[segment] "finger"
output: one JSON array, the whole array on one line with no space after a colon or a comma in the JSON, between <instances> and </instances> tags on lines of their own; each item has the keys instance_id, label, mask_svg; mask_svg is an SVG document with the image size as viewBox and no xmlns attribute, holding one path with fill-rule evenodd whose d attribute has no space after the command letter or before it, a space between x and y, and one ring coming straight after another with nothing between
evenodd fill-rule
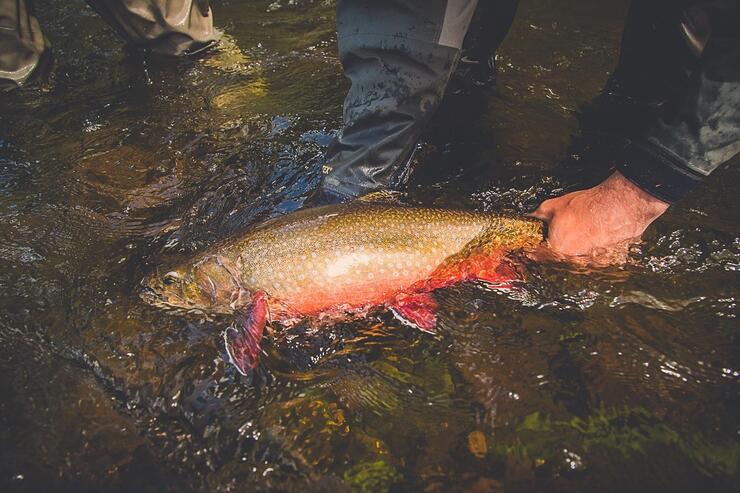
<instances>
[{"instance_id":1,"label":"finger","mask_svg":"<svg viewBox=\"0 0 740 493\"><path fill-rule=\"evenodd\" d=\"M549 217L548 217L541 213L539 209L527 214L526 212L525 217L528 217L541 220L545 222L549 221Z\"/></svg>"},{"instance_id":2,"label":"finger","mask_svg":"<svg viewBox=\"0 0 740 493\"><path fill-rule=\"evenodd\" d=\"M537 209L528 215L528 216L536 218L547 222L551 220L554 213L553 200L551 199L545 201L541 203Z\"/></svg>"},{"instance_id":3,"label":"finger","mask_svg":"<svg viewBox=\"0 0 740 493\"><path fill-rule=\"evenodd\" d=\"M552 212L545 210L540 206L534 211L525 215L528 217L530 217L544 221L546 223L552 219Z\"/></svg>"}]
</instances>

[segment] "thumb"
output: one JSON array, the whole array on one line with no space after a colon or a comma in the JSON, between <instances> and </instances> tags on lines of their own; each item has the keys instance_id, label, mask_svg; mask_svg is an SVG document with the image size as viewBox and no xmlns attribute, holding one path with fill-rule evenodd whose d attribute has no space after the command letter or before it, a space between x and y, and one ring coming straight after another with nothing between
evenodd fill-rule
<instances>
[{"instance_id":1,"label":"thumb","mask_svg":"<svg viewBox=\"0 0 740 493\"><path fill-rule=\"evenodd\" d=\"M526 215L532 217L533 217L541 220L547 222L551 220L554 214L554 209L552 199L542 202L536 210Z\"/></svg>"}]
</instances>

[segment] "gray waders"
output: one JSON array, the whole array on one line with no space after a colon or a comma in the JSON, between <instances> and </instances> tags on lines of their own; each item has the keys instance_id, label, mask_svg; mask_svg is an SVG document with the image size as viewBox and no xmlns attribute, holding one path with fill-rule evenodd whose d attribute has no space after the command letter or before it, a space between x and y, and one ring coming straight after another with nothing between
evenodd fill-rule
<instances>
[{"instance_id":1,"label":"gray waders","mask_svg":"<svg viewBox=\"0 0 740 493\"><path fill-rule=\"evenodd\" d=\"M377 189L401 187L407 179L409 159L424 127L439 106L449 80L459 61L464 39L477 5L478 0L339 0L337 10L338 49L345 75L352 83L344 104L344 127L329 149L325 160L323 192L335 196L329 200L345 200Z\"/></svg>"},{"instance_id":2,"label":"gray waders","mask_svg":"<svg viewBox=\"0 0 740 493\"><path fill-rule=\"evenodd\" d=\"M377 189L402 188L410 171L409 159L426 124L439 106L446 89L454 93L455 83L446 88L458 64L455 81L471 60L480 70L507 32L516 8L516 0L339 0L337 15L339 56L351 86L344 104L344 126L326 153L323 184L310 202L341 202ZM673 203L700 184L708 174L740 151L740 0L643 0L632 3L625 28L620 59L609 85L599 99L601 119L608 122L618 119L608 113L628 113L615 137L626 142L625 155L617 169L647 192ZM472 26L468 38L481 36L470 49L465 38L474 10L480 19L479 30Z\"/></svg>"},{"instance_id":3,"label":"gray waders","mask_svg":"<svg viewBox=\"0 0 740 493\"><path fill-rule=\"evenodd\" d=\"M218 39L219 33L213 26L213 17L206 0L87 0L91 7L103 17L126 43L134 48L165 55L179 56L195 53L208 47ZM35 73L40 72L50 59L50 45L44 36L33 9L33 0L0 0L0 83L10 87L21 85L29 80Z\"/></svg>"}]
</instances>

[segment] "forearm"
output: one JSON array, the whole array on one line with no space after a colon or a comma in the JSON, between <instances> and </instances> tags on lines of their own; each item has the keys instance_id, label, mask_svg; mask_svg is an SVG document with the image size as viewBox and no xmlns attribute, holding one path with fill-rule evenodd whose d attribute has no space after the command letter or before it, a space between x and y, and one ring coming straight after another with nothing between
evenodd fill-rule
<instances>
[{"instance_id":1,"label":"forearm","mask_svg":"<svg viewBox=\"0 0 740 493\"><path fill-rule=\"evenodd\" d=\"M673 84L656 111L651 112L647 122L636 122L630 127L640 129L633 135L629 135L626 154L617 167L623 175L649 193L667 202L675 202L700 185L705 177L740 151L740 33L737 28L740 23L740 5L731 2L717 1L702 11L704 28L696 28L698 35L688 35L681 48L685 53L675 59L682 76L666 82L666 86ZM685 20L679 25L685 30L691 31Z\"/></svg>"}]
</instances>

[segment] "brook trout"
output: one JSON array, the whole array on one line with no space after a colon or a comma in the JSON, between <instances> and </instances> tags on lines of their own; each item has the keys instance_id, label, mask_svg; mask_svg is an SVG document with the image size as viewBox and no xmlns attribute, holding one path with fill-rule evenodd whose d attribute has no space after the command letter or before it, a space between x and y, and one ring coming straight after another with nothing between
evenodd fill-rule
<instances>
[{"instance_id":1,"label":"brook trout","mask_svg":"<svg viewBox=\"0 0 740 493\"><path fill-rule=\"evenodd\" d=\"M239 314L240 327L225 332L226 349L231 359L242 374L256 365L263 329L270 320L289 325L303 319L325 320L349 314L357 316L376 306L388 307L402 322L427 332L435 332L437 305L431 293L436 289L463 281L478 280L504 287L518 276L516 269L506 262L506 256L513 251L538 245L543 239L542 225L538 220L467 211L362 201L305 209L260 224L240 236L217 245L188 262L164 274L147 279L142 297L151 304L206 312Z\"/></svg>"}]
</instances>

